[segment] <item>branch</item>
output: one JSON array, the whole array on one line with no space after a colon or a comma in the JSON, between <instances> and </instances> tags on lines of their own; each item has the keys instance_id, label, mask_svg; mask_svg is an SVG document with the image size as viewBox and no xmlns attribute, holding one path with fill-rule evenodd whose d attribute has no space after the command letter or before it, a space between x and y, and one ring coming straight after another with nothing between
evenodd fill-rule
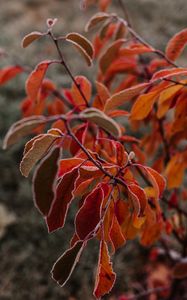
<instances>
[{"instance_id":1,"label":"branch","mask_svg":"<svg viewBox=\"0 0 187 300\"><path fill-rule=\"evenodd\" d=\"M49 29L48 34L51 38L55 45L58 53L60 57L61 61L61 65L63 65L66 71L71 79L75 85L81 96L85 103L86 107L89 107L89 105L85 96L80 86L76 81L76 80L67 64L64 59L63 55L61 51L58 43L58 38L57 40L55 36L54 36L50 30Z\"/></svg>"},{"instance_id":2,"label":"branch","mask_svg":"<svg viewBox=\"0 0 187 300\"><path fill-rule=\"evenodd\" d=\"M169 290L171 288L168 286L164 286L166 287L161 287L150 289L141 293L137 294L138 295L128 297L128 300L132 300L141 299L141 298L145 299L144 297L148 296L152 294L157 294L161 292Z\"/></svg>"}]
</instances>

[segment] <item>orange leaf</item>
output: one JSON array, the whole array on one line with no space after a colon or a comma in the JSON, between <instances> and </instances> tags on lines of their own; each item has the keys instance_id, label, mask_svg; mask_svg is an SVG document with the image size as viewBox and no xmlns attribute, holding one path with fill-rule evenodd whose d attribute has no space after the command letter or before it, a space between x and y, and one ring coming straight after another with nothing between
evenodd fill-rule
<instances>
[{"instance_id":1,"label":"orange leaf","mask_svg":"<svg viewBox=\"0 0 187 300\"><path fill-rule=\"evenodd\" d=\"M83 76L76 76L75 78L76 82L79 86L87 101L88 103L91 97L92 89L90 81L85 77ZM81 109L85 107L86 105L84 100L75 84L73 83L71 90L72 97L73 99L73 103Z\"/></svg>"},{"instance_id":2,"label":"orange leaf","mask_svg":"<svg viewBox=\"0 0 187 300\"><path fill-rule=\"evenodd\" d=\"M57 176L58 166L59 168L58 163L61 153L60 148L56 147L44 158L36 170L33 179L33 187L34 201L36 206L43 215L47 215L48 214L53 200L55 195L54 186L56 182Z\"/></svg>"},{"instance_id":3,"label":"orange leaf","mask_svg":"<svg viewBox=\"0 0 187 300\"><path fill-rule=\"evenodd\" d=\"M111 264L110 259L106 242L105 241L101 241L100 246L100 254L99 258L97 272L97 276L94 291L94 296L98 299L99 299L106 294L110 292L115 282L116 276L116 275L113 271L112 266L112 262Z\"/></svg>"},{"instance_id":4,"label":"orange leaf","mask_svg":"<svg viewBox=\"0 0 187 300\"><path fill-rule=\"evenodd\" d=\"M154 91L143 95L140 95L134 104L131 110L131 119L134 120L142 120L146 118L151 111L156 100L157 99L158 91Z\"/></svg>"},{"instance_id":5,"label":"orange leaf","mask_svg":"<svg viewBox=\"0 0 187 300\"><path fill-rule=\"evenodd\" d=\"M138 167L143 170L147 174L148 178L150 181L155 190L156 194L156 198L157 198L161 197L163 193L166 186L166 181L164 177L155 170L149 167L138 164Z\"/></svg>"},{"instance_id":6,"label":"orange leaf","mask_svg":"<svg viewBox=\"0 0 187 300\"><path fill-rule=\"evenodd\" d=\"M187 43L187 29L183 29L183 30L173 36L168 43L166 49L166 55L169 59L173 61L177 59L179 57Z\"/></svg>"},{"instance_id":7,"label":"orange leaf","mask_svg":"<svg viewBox=\"0 0 187 300\"><path fill-rule=\"evenodd\" d=\"M22 47L25 48L28 46L34 41L42 37L43 35L44 37L44 34L40 32L34 31L36 32L32 32L25 36L22 41Z\"/></svg>"},{"instance_id":8,"label":"orange leaf","mask_svg":"<svg viewBox=\"0 0 187 300\"><path fill-rule=\"evenodd\" d=\"M119 248L123 246L125 242L126 241L121 229L121 226L120 226L116 216L115 215L114 213L112 220L112 223L109 234L113 249L113 253Z\"/></svg>"},{"instance_id":9,"label":"orange leaf","mask_svg":"<svg viewBox=\"0 0 187 300\"><path fill-rule=\"evenodd\" d=\"M151 79L151 81L153 81L157 79L162 79L174 76L181 75L187 75L187 68L172 68L168 69L160 70L155 73L154 74Z\"/></svg>"},{"instance_id":10,"label":"orange leaf","mask_svg":"<svg viewBox=\"0 0 187 300\"><path fill-rule=\"evenodd\" d=\"M23 72L25 70L20 66L7 66L9 67L5 67L5 68L0 70L0 85L2 85L8 81L9 80L13 78L18 74Z\"/></svg>"},{"instance_id":11,"label":"orange leaf","mask_svg":"<svg viewBox=\"0 0 187 300\"><path fill-rule=\"evenodd\" d=\"M176 188L180 187L182 183L184 175L185 165L182 155L179 153L177 153L177 154L173 156L169 162L166 167L165 174L167 178L167 186L169 189Z\"/></svg>"},{"instance_id":12,"label":"orange leaf","mask_svg":"<svg viewBox=\"0 0 187 300\"><path fill-rule=\"evenodd\" d=\"M132 98L136 96L147 87L149 86L149 83L142 83L144 84L139 84L134 86L130 88L128 88L117 93L112 95L107 101L105 107L105 112L112 111L118 107L122 105L127 101L131 100Z\"/></svg>"},{"instance_id":13,"label":"orange leaf","mask_svg":"<svg viewBox=\"0 0 187 300\"><path fill-rule=\"evenodd\" d=\"M52 62L50 61L44 61L42 62L36 66L35 70L30 74L26 82L26 90L27 94L31 100L36 101L37 101L39 91L41 87L43 79L47 70L49 66Z\"/></svg>"}]
</instances>

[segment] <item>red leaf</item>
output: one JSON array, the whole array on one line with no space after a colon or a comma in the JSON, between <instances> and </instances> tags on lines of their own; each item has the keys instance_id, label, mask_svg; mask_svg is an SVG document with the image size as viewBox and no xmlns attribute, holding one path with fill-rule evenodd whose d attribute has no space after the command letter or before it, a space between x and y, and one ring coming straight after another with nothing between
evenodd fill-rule
<instances>
[{"instance_id":1,"label":"red leaf","mask_svg":"<svg viewBox=\"0 0 187 300\"><path fill-rule=\"evenodd\" d=\"M121 226L120 226L116 216L114 213L112 220L112 222L109 234L110 235L110 239L113 247L113 253L119 248L123 246L125 242L126 241L121 229Z\"/></svg>"},{"instance_id":2,"label":"red leaf","mask_svg":"<svg viewBox=\"0 0 187 300\"><path fill-rule=\"evenodd\" d=\"M75 185L75 182L78 176L78 168L74 168L68 173L63 176L59 183L57 187L56 196L52 204L52 206L46 220L49 232L51 232L63 227L65 223L66 218L69 207L73 199L74 195L73 193Z\"/></svg>"},{"instance_id":3,"label":"red leaf","mask_svg":"<svg viewBox=\"0 0 187 300\"><path fill-rule=\"evenodd\" d=\"M20 66L7 66L9 67L5 67L5 68L0 70L0 85L2 85L8 81L9 80L13 78L20 73L21 73L25 70Z\"/></svg>"},{"instance_id":4,"label":"red leaf","mask_svg":"<svg viewBox=\"0 0 187 300\"><path fill-rule=\"evenodd\" d=\"M92 90L90 81L85 77L83 76L76 76L75 78L76 82L79 86L87 101L88 103L91 97ZM74 84L73 83L71 90L72 99L75 106L80 107L78 108L82 109L86 106L85 102L76 85Z\"/></svg>"},{"instance_id":5,"label":"red leaf","mask_svg":"<svg viewBox=\"0 0 187 300\"><path fill-rule=\"evenodd\" d=\"M85 245L82 241L78 241L74 246L67 250L56 262L53 267L51 271L53 279L58 282L59 285L64 286L70 277L74 269L80 258L82 252L85 246Z\"/></svg>"},{"instance_id":6,"label":"red leaf","mask_svg":"<svg viewBox=\"0 0 187 300\"><path fill-rule=\"evenodd\" d=\"M96 227L100 220L101 216L101 208L104 197L104 192L102 188L102 185L99 185L87 196L82 207L80 209L77 214L75 222L76 226L76 232L80 239L85 239Z\"/></svg>"},{"instance_id":7,"label":"red leaf","mask_svg":"<svg viewBox=\"0 0 187 300\"><path fill-rule=\"evenodd\" d=\"M43 79L47 70L49 66L52 62L50 61L44 61L42 62L36 66L35 70L30 74L26 82L26 90L27 94L31 100L36 101L37 101L39 91L41 87Z\"/></svg>"},{"instance_id":8,"label":"red leaf","mask_svg":"<svg viewBox=\"0 0 187 300\"><path fill-rule=\"evenodd\" d=\"M33 189L35 205L44 216L48 215L51 205L55 195L54 186L56 182L57 173L58 169L58 161L60 157L61 152L59 147L56 147L44 158L38 167L33 178Z\"/></svg>"},{"instance_id":9,"label":"red leaf","mask_svg":"<svg viewBox=\"0 0 187 300\"><path fill-rule=\"evenodd\" d=\"M173 61L177 59L179 57L187 43L187 29L185 29L181 31L173 36L168 43L166 49L166 55L169 59Z\"/></svg>"},{"instance_id":10,"label":"red leaf","mask_svg":"<svg viewBox=\"0 0 187 300\"><path fill-rule=\"evenodd\" d=\"M116 58L118 54L120 47L124 44L125 40L126 39L122 39L115 41L112 45L111 44L102 56L100 60L100 68L103 74L106 72L109 66Z\"/></svg>"},{"instance_id":11,"label":"red leaf","mask_svg":"<svg viewBox=\"0 0 187 300\"><path fill-rule=\"evenodd\" d=\"M102 241L101 240L100 247L100 254L97 271L97 275L94 292L94 296L98 299L106 294L110 292L115 282L116 276L116 275L113 271L112 266L112 262L111 264L110 259L106 242Z\"/></svg>"},{"instance_id":12,"label":"red leaf","mask_svg":"<svg viewBox=\"0 0 187 300\"><path fill-rule=\"evenodd\" d=\"M152 76L151 81L153 81L157 79L162 79L174 76L181 75L187 75L187 68L173 68L169 69L166 69L158 71Z\"/></svg>"},{"instance_id":13,"label":"red leaf","mask_svg":"<svg viewBox=\"0 0 187 300\"><path fill-rule=\"evenodd\" d=\"M81 144L84 144L85 139L88 127L87 124L83 124L78 127L74 133L74 134L78 140L79 140ZM70 151L73 156L77 154L76 153L80 150L80 146L78 144L75 140L72 140L70 146Z\"/></svg>"},{"instance_id":14,"label":"red leaf","mask_svg":"<svg viewBox=\"0 0 187 300\"><path fill-rule=\"evenodd\" d=\"M69 172L76 167L80 166L84 161L84 159L75 157L73 158L63 159L60 161L59 172L58 176L61 177L65 175L65 173L68 173Z\"/></svg>"}]
</instances>

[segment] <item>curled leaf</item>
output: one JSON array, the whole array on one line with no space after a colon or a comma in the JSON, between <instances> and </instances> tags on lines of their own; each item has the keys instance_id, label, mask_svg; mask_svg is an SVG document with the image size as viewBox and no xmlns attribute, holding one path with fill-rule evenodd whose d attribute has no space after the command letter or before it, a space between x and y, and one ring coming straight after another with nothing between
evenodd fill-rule
<instances>
[{"instance_id":1,"label":"curled leaf","mask_svg":"<svg viewBox=\"0 0 187 300\"><path fill-rule=\"evenodd\" d=\"M96 26L97 25L103 22L112 17L113 16L107 13L101 12L100 12L96 14L88 21L88 22L85 27L85 30L86 32L90 30Z\"/></svg>"},{"instance_id":2,"label":"curled leaf","mask_svg":"<svg viewBox=\"0 0 187 300\"><path fill-rule=\"evenodd\" d=\"M11 126L4 139L3 144L3 149L5 149L10 146L14 144L20 140L23 137L29 134L40 125L46 123L47 121L45 117L41 116L34 116L26 118L25 118L15 123Z\"/></svg>"},{"instance_id":3,"label":"curled leaf","mask_svg":"<svg viewBox=\"0 0 187 300\"><path fill-rule=\"evenodd\" d=\"M96 108L87 108L89 109L85 109L81 114L81 118L82 117L94 123L99 126L110 134L114 136L121 136L121 131L119 126L113 119L109 117L104 113L98 109Z\"/></svg>"},{"instance_id":4,"label":"curled leaf","mask_svg":"<svg viewBox=\"0 0 187 300\"><path fill-rule=\"evenodd\" d=\"M58 282L59 285L64 286L70 277L74 269L80 258L82 252L86 244L81 241L78 241L59 258L54 265L51 271L53 279Z\"/></svg>"},{"instance_id":5,"label":"curled leaf","mask_svg":"<svg viewBox=\"0 0 187 300\"><path fill-rule=\"evenodd\" d=\"M101 241L100 246L100 251L98 264L96 281L95 286L94 292L94 296L98 299L99 299L106 294L110 292L115 282L116 276L116 275L113 271L112 267L112 263L110 262L110 258L106 242L105 241Z\"/></svg>"},{"instance_id":6,"label":"curled leaf","mask_svg":"<svg viewBox=\"0 0 187 300\"><path fill-rule=\"evenodd\" d=\"M89 66L92 64L93 54L94 56L94 50L92 45L90 41L83 36L77 33L70 33L65 37L66 41L71 42L74 46L78 47L77 48L83 56L84 57L86 61Z\"/></svg>"},{"instance_id":7,"label":"curled leaf","mask_svg":"<svg viewBox=\"0 0 187 300\"><path fill-rule=\"evenodd\" d=\"M24 155L20 165L20 170L23 176L28 177L29 174L31 170L38 161L39 160L43 157L55 142L61 137L60 133L59 132L59 136L51 134L45 134L41 135L41 137L35 140L31 147L29 151L27 151L25 155Z\"/></svg>"},{"instance_id":8,"label":"curled leaf","mask_svg":"<svg viewBox=\"0 0 187 300\"><path fill-rule=\"evenodd\" d=\"M101 208L104 196L103 189L99 186L97 186L86 198L83 205L77 214L75 223L76 225L76 232L80 239L85 239L90 234L91 234L96 227L100 220L101 216Z\"/></svg>"},{"instance_id":9,"label":"curled leaf","mask_svg":"<svg viewBox=\"0 0 187 300\"><path fill-rule=\"evenodd\" d=\"M65 174L59 182L56 188L56 195L51 208L47 217L46 220L49 232L51 232L63 227L65 223L67 213L70 205L73 199L74 195L75 184L79 174L78 173L78 167L74 168L70 172Z\"/></svg>"},{"instance_id":10,"label":"curled leaf","mask_svg":"<svg viewBox=\"0 0 187 300\"><path fill-rule=\"evenodd\" d=\"M58 164L61 152L59 147L57 147L51 150L47 156L43 159L38 167L35 172L33 179L33 187L34 201L36 206L43 215L46 216L49 212L51 205L55 195L55 189L54 191L59 164Z\"/></svg>"},{"instance_id":11,"label":"curled leaf","mask_svg":"<svg viewBox=\"0 0 187 300\"><path fill-rule=\"evenodd\" d=\"M43 36L44 36L44 34L40 32L34 31L36 32L32 32L28 34L23 38L22 43L22 47L25 48L30 45L30 44L36 40L37 40Z\"/></svg>"}]
</instances>

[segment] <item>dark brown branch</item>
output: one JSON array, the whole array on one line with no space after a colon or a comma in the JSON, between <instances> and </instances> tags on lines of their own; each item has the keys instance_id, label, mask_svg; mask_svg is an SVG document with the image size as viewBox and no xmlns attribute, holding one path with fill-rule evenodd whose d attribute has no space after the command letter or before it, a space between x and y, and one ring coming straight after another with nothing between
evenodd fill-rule
<instances>
[{"instance_id":1,"label":"dark brown branch","mask_svg":"<svg viewBox=\"0 0 187 300\"><path fill-rule=\"evenodd\" d=\"M128 26L132 28L132 22L131 22L129 14L125 4L124 5L124 1L122 0L118 0L120 6L122 10L126 21L128 25Z\"/></svg>"},{"instance_id":2,"label":"dark brown branch","mask_svg":"<svg viewBox=\"0 0 187 300\"><path fill-rule=\"evenodd\" d=\"M49 29L48 34L51 38L55 45L58 53L60 57L61 61L61 65L63 65L66 71L71 79L75 85L81 96L84 101L86 106L88 107L89 105L85 95L84 94L80 86L77 82L70 69L65 61L62 53L59 46L58 39L55 37L54 36L50 30Z\"/></svg>"}]
</instances>

